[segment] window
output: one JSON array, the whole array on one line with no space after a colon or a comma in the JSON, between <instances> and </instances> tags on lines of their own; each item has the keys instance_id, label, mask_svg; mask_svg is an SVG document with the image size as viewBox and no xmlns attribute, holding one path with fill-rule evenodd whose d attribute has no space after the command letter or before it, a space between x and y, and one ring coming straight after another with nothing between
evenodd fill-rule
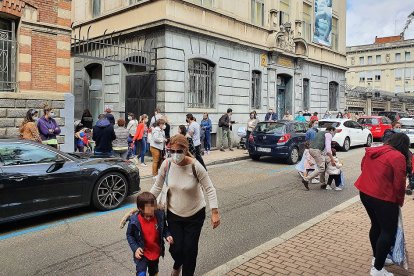
<instances>
[{"instance_id":1,"label":"window","mask_svg":"<svg viewBox=\"0 0 414 276\"><path fill-rule=\"evenodd\" d=\"M289 22L289 14L290 4L290 0L280 0L279 6L280 10L279 15L279 25L282 25L288 22Z\"/></svg>"},{"instance_id":2,"label":"window","mask_svg":"<svg viewBox=\"0 0 414 276\"><path fill-rule=\"evenodd\" d=\"M396 53L395 56L395 62L401 62L401 54L400 53Z\"/></svg>"},{"instance_id":3,"label":"window","mask_svg":"<svg viewBox=\"0 0 414 276\"><path fill-rule=\"evenodd\" d=\"M303 79L303 109L309 109L310 105L310 86L309 79Z\"/></svg>"},{"instance_id":4,"label":"window","mask_svg":"<svg viewBox=\"0 0 414 276\"><path fill-rule=\"evenodd\" d=\"M56 161L58 156L57 154L51 151L32 145L22 144L17 143L10 145L0 145L0 163L5 166L20 165L30 164L45 163L51 163Z\"/></svg>"},{"instance_id":5,"label":"window","mask_svg":"<svg viewBox=\"0 0 414 276\"><path fill-rule=\"evenodd\" d=\"M360 65L364 65L364 57L360 57L359 59L359 63Z\"/></svg>"},{"instance_id":6,"label":"window","mask_svg":"<svg viewBox=\"0 0 414 276\"><path fill-rule=\"evenodd\" d=\"M371 71L367 71L366 77L367 81L372 81L373 79L373 72Z\"/></svg>"},{"instance_id":7,"label":"window","mask_svg":"<svg viewBox=\"0 0 414 276\"><path fill-rule=\"evenodd\" d=\"M264 24L264 4L263 0L251 0L251 16L252 22L253 24L263 26Z\"/></svg>"},{"instance_id":8,"label":"window","mask_svg":"<svg viewBox=\"0 0 414 276\"><path fill-rule=\"evenodd\" d=\"M330 82L329 85L329 110L334 111L336 111L337 110L339 90L339 86L338 83L334 82Z\"/></svg>"},{"instance_id":9,"label":"window","mask_svg":"<svg viewBox=\"0 0 414 276\"><path fill-rule=\"evenodd\" d=\"M252 74L252 85L251 104L251 108L258 109L262 108L261 107L261 72L257 71L253 71Z\"/></svg>"},{"instance_id":10,"label":"window","mask_svg":"<svg viewBox=\"0 0 414 276\"><path fill-rule=\"evenodd\" d=\"M376 64L381 64L381 55L376 55Z\"/></svg>"},{"instance_id":11,"label":"window","mask_svg":"<svg viewBox=\"0 0 414 276\"><path fill-rule=\"evenodd\" d=\"M92 15L93 17L97 17L101 15L101 0L92 0Z\"/></svg>"},{"instance_id":12,"label":"window","mask_svg":"<svg viewBox=\"0 0 414 276\"><path fill-rule=\"evenodd\" d=\"M189 84L188 103L188 107L197 108L214 108L214 101L215 89L214 82L215 66L211 63L207 61L198 59L189 60Z\"/></svg>"},{"instance_id":13,"label":"window","mask_svg":"<svg viewBox=\"0 0 414 276\"><path fill-rule=\"evenodd\" d=\"M360 72L359 75L359 82L365 82L365 72L363 71L364 72Z\"/></svg>"},{"instance_id":14,"label":"window","mask_svg":"<svg viewBox=\"0 0 414 276\"><path fill-rule=\"evenodd\" d=\"M380 81L381 79L381 71L377 70L378 71L374 71L375 82L376 81Z\"/></svg>"},{"instance_id":15,"label":"window","mask_svg":"<svg viewBox=\"0 0 414 276\"><path fill-rule=\"evenodd\" d=\"M411 78L412 73L411 72L411 68L405 68L403 69L404 71L404 79L406 80L410 80Z\"/></svg>"},{"instance_id":16,"label":"window","mask_svg":"<svg viewBox=\"0 0 414 276\"><path fill-rule=\"evenodd\" d=\"M373 60L372 56L368 56L368 64L371 65L373 61Z\"/></svg>"},{"instance_id":17,"label":"window","mask_svg":"<svg viewBox=\"0 0 414 276\"><path fill-rule=\"evenodd\" d=\"M15 91L16 87L16 53L17 45L15 29L16 29L16 25L15 21L3 19L0 19L0 65L0 91Z\"/></svg>"},{"instance_id":18,"label":"window","mask_svg":"<svg viewBox=\"0 0 414 276\"><path fill-rule=\"evenodd\" d=\"M397 81L402 79L402 69L400 68L398 69L394 69L395 80Z\"/></svg>"},{"instance_id":19,"label":"window","mask_svg":"<svg viewBox=\"0 0 414 276\"><path fill-rule=\"evenodd\" d=\"M338 19L336 18L332 18L332 31L331 35L332 49L334 50L338 50Z\"/></svg>"},{"instance_id":20,"label":"window","mask_svg":"<svg viewBox=\"0 0 414 276\"><path fill-rule=\"evenodd\" d=\"M214 7L213 6L213 0L193 0L193 2L199 5L204 6L210 8Z\"/></svg>"},{"instance_id":21,"label":"window","mask_svg":"<svg viewBox=\"0 0 414 276\"><path fill-rule=\"evenodd\" d=\"M405 52L405 61L411 61L411 53L409 52Z\"/></svg>"},{"instance_id":22,"label":"window","mask_svg":"<svg viewBox=\"0 0 414 276\"><path fill-rule=\"evenodd\" d=\"M309 5L305 3L303 3L303 15L302 30L303 38L308 42L312 41L311 40L311 31L312 33L311 21L312 7Z\"/></svg>"}]
</instances>

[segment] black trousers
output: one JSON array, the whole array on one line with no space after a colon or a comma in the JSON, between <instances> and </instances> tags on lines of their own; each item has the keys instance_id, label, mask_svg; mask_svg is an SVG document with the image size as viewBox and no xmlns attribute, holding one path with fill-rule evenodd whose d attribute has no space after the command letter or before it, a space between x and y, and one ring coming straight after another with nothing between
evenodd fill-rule
<instances>
[{"instance_id":1,"label":"black trousers","mask_svg":"<svg viewBox=\"0 0 414 276\"><path fill-rule=\"evenodd\" d=\"M195 271L198 251L199 238L205 218L205 207L192 216L187 218L178 216L170 212L167 215L168 226L175 243L170 246L170 252L174 261L174 269L179 269L182 265L182 276L193 276Z\"/></svg>"},{"instance_id":2,"label":"black trousers","mask_svg":"<svg viewBox=\"0 0 414 276\"><path fill-rule=\"evenodd\" d=\"M387 256L390 252L391 247L394 245L398 224L399 208L398 204L385 201L375 198L360 192L360 197L371 221L371 228L369 234L369 236L373 252L373 256L375 257L375 262L374 266L377 270L381 270L384 266L385 261Z\"/></svg>"},{"instance_id":3,"label":"black trousers","mask_svg":"<svg viewBox=\"0 0 414 276\"><path fill-rule=\"evenodd\" d=\"M337 187L339 187L341 183L341 176L340 174L338 175L329 175L328 178L327 185L331 185L333 181L334 179L335 181L336 188Z\"/></svg>"},{"instance_id":4,"label":"black trousers","mask_svg":"<svg viewBox=\"0 0 414 276\"><path fill-rule=\"evenodd\" d=\"M147 274L147 269L148 271L148 275L151 276L156 276L159 270L158 268L159 260L151 261L146 258L147 257L142 257L142 259L140 260L135 259L136 267L136 276L146 276Z\"/></svg>"},{"instance_id":5,"label":"black trousers","mask_svg":"<svg viewBox=\"0 0 414 276\"><path fill-rule=\"evenodd\" d=\"M201 145L197 145L199 146L195 146L195 158L200 162L203 167L207 170L206 166L201 155Z\"/></svg>"}]
</instances>

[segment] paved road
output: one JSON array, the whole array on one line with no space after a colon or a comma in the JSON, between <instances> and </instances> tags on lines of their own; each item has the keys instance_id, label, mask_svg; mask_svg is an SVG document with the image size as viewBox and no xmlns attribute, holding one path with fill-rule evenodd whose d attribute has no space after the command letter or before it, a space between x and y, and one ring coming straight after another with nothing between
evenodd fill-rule
<instances>
[{"instance_id":1,"label":"paved road","mask_svg":"<svg viewBox=\"0 0 414 276\"><path fill-rule=\"evenodd\" d=\"M305 191L293 166L289 166L266 159L259 162L243 161L210 167L209 171L217 189L222 217L222 225L216 230L212 231L208 217L205 223L200 244L198 269L196 274L200 275L326 211L358 194L352 185L359 173L360 161L364 152L362 147L346 153L339 153L339 157L343 159L347 188L341 192L320 190L316 184L311 191ZM129 204L118 210L101 214L87 209L74 210L55 215L29 220L4 227L0 231L0 260L1 266L0 275L132 275L134 271L130 250L125 239L125 231L118 228L118 220L132 205L134 198L130 197ZM166 259L160 263L160 275L167 275L173 263L168 253ZM151 184L150 180L145 180L142 186L144 190L148 190Z\"/></svg>"}]
</instances>

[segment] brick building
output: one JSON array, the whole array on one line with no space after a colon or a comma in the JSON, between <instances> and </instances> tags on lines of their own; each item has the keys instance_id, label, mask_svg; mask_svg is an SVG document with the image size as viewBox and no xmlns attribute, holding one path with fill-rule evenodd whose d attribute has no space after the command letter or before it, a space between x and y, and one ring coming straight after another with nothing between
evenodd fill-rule
<instances>
[{"instance_id":1,"label":"brick building","mask_svg":"<svg viewBox=\"0 0 414 276\"><path fill-rule=\"evenodd\" d=\"M57 121L62 127L62 134L61 141L63 150L73 150L73 101L70 92L70 74L71 4L71 0L0 0L0 132L0 137L13 138L18 137L18 128L28 108L35 108L41 111L41 107L45 102L56 109Z\"/></svg>"}]
</instances>

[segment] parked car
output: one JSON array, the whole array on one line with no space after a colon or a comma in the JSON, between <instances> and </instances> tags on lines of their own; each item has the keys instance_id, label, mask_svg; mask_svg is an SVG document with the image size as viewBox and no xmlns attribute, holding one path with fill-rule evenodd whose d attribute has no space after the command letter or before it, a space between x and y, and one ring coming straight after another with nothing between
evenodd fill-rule
<instances>
[{"instance_id":1,"label":"parked car","mask_svg":"<svg viewBox=\"0 0 414 276\"><path fill-rule=\"evenodd\" d=\"M379 139L383 137L385 130L390 129L392 128L391 124L392 122L388 117L382 116L361 116L357 121L359 124L367 128L371 131L373 138L379 138Z\"/></svg>"},{"instance_id":2,"label":"parked car","mask_svg":"<svg viewBox=\"0 0 414 276\"><path fill-rule=\"evenodd\" d=\"M117 158L101 158L81 157L77 155L64 153L46 145L24 140L0 140L0 223L7 222L72 208L91 205L100 210L104 211L114 209L120 206L128 195L138 192L140 188L140 182L139 171L136 165L131 162L127 162Z\"/></svg>"},{"instance_id":3,"label":"parked car","mask_svg":"<svg viewBox=\"0 0 414 276\"><path fill-rule=\"evenodd\" d=\"M382 111L378 112L379 117L380 116L384 116L388 118L393 122L393 121L397 121L401 119L402 118L409 118L409 117L408 113L404 112L396 111Z\"/></svg>"},{"instance_id":4,"label":"parked car","mask_svg":"<svg viewBox=\"0 0 414 276\"><path fill-rule=\"evenodd\" d=\"M414 143L414 119L412 118L404 118L399 120L400 124L401 122L401 132L407 134L410 139L410 142L412 146Z\"/></svg>"},{"instance_id":5,"label":"parked car","mask_svg":"<svg viewBox=\"0 0 414 276\"><path fill-rule=\"evenodd\" d=\"M333 136L333 142L336 142L344 151L348 151L351 147L361 145L365 145L369 147L372 144L373 138L372 134L370 130L362 126L355 121L348 119L326 119L319 121L319 130L325 130L328 126L332 125L337 129L337 133Z\"/></svg>"},{"instance_id":6,"label":"parked car","mask_svg":"<svg viewBox=\"0 0 414 276\"><path fill-rule=\"evenodd\" d=\"M290 164L294 164L298 162L303 153L304 149L305 136L307 129L307 123L280 120L282 121L268 122L260 122L251 134L249 138L249 149L248 149L250 157L254 160L258 160L263 156L270 156L283 159Z\"/></svg>"}]
</instances>

